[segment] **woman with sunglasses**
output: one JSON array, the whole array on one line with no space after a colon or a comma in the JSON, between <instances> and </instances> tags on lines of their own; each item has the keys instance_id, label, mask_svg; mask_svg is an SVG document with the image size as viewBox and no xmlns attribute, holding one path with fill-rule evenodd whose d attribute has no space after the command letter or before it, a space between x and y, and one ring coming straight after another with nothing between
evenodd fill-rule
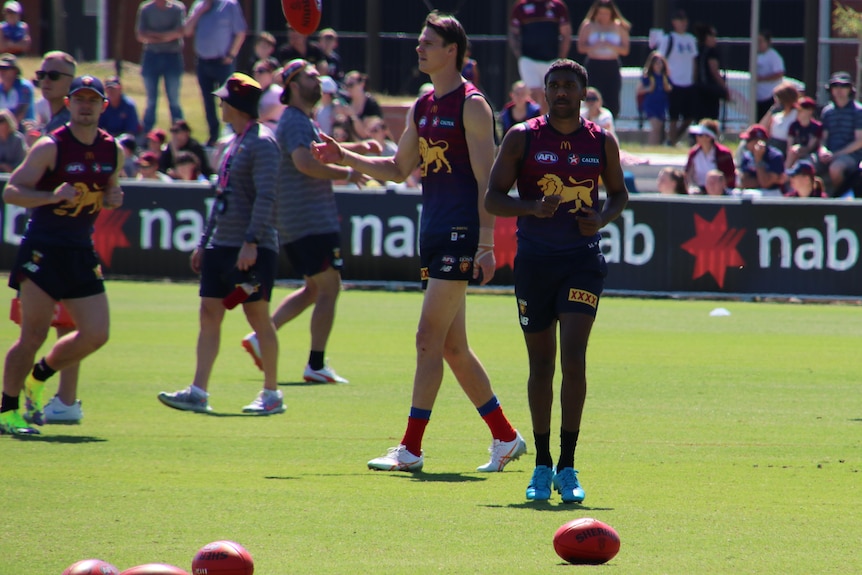
<instances>
[{"instance_id":1,"label":"woman with sunglasses","mask_svg":"<svg viewBox=\"0 0 862 575\"><path fill-rule=\"evenodd\" d=\"M346 108L347 116L359 138L364 139L371 137L362 121L369 116L383 116L382 110L375 98L366 91L367 76L355 70L345 74L345 88L350 102Z\"/></svg>"},{"instance_id":2,"label":"woman with sunglasses","mask_svg":"<svg viewBox=\"0 0 862 575\"><path fill-rule=\"evenodd\" d=\"M580 114L583 119L591 121L603 128L610 134L615 135L614 128L614 118L610 111L604 106L601 91L591 86L586 89L586 95L583 106L580 110Z\"/></svg>"}]
</instances>

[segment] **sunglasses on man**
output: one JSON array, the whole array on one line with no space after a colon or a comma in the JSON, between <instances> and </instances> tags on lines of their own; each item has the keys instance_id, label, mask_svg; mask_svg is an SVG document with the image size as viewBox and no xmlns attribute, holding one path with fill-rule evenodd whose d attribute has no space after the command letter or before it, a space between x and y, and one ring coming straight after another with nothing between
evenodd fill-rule
<instances>
[{"instance_id":1,"label":"sunglasses on man","mask_svg":"<svg viewBox=\"0 0 862 575\"><path fill-rule=\"evenodd\" d=\"M35 72L35 75L38 80L42 80L46 78L46 77L52 81L58 81L62 76L73 77L72 74L65 73L57 71L49 71L39 70Z\"/></svg>"}]
</instances>

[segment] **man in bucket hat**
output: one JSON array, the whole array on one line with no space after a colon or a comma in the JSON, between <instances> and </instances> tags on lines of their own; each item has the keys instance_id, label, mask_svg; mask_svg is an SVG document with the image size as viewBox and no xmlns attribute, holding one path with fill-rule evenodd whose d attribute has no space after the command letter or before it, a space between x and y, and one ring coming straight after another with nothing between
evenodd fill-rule
<instances>
[{"instance_id":1,"label":"man in bucket hat","mask_svg":"<svg viewBox=\"0 0 862 575\"><path fill-rule=\"evenodd\" d=\"M233 73L213 95L219 97L223 121L231 126L235 135L220 164L216 189L216 198L204 235L191 257L191 269L200 275L200 331L197 343L197 367L191 385L174 393L162 392L157 397L165 405L183 411L210 412L208 382L220 343L220 330L226 310L240 303L251 327L258 333L264 384L254 401L242 409L245 414L264 415L283 413L286 409L277 382L278 341L269 313L269 303L277 267L278 249L275 208L279 147L271 130L257 120L261 86L253 78L241 73Z\"/></svg>"},{"instance_id":2,"label":"man in bucket hat","mask_svg":"<svg viewBox=\"0 0 862 575\"><path fill-rule=\"evenodd\" d=\"M823 145L818 152L819 170L827 172L832 189L832 196L840 196L847 192L859 172L859 164L862 159L862 104L856 101L854 84L848 72L835 72L830 78L827 88L831 102L821 111L821 121L823 125Z\"/></svg>"}]
</instances>

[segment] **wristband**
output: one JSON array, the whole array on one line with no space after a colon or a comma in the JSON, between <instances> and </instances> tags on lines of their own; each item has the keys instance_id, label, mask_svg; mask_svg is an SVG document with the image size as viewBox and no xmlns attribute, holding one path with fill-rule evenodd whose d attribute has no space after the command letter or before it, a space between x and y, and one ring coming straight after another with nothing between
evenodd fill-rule
<instances>
[{"instance_id":1,"label":"wristband","mask_svg":"<svg viewBox=\"0 0 862 575\"><path fill-rule=\"evenodd\" d=\"M352 167L347 167L348 171L347 180L351 182L356 172Z\"/></svg>"}]
</instances>

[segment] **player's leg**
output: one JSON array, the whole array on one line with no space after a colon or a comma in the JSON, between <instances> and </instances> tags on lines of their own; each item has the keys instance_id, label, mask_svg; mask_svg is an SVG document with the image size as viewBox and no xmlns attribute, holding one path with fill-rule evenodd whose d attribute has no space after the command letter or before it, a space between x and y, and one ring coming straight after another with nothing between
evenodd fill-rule
<instances>
[{"instance_id":1,"label":"player's leg","mask_svg":"<svg viewBox=\"0 0 862 575\"><path fill-rule=\"evenodd\" d=\"M63 303L77 328L58 339L45 358L49 366L57 371L62 370L77 363L103 346L109 339L110 318L107 294L103 292L84 297L65 299Z\"/></svg>"},{"instance_id":2,"label":"player's leg","mask_svg":"<svg viewBox=\"0 0 862 575\"><path fill-rule=\"evenodd\" d=\"M55 300L32 281L24 278L19 287L20 293L21 325L19 337L7 353L4 365L2 401L0 401L0 433L19 434L37 434L38 432L27 424L21 413L20 396L32 368L36 354L47 337L53 315Z\"/></svg>"},{"instance_id":3,"label":"player's leg","mask_svg":"<svg viewBox=\"0 0 862 575\"><path fill-rule=\"evenodd\" d=\"M45 423L79 423L83 417L81 402L78 398L77 392L80 372L80 362L75 362L59 372L57 393L45 404L44 415ZM55 325L58 340L76 328L69 325Z\"/></svg>"}]
</instances>

